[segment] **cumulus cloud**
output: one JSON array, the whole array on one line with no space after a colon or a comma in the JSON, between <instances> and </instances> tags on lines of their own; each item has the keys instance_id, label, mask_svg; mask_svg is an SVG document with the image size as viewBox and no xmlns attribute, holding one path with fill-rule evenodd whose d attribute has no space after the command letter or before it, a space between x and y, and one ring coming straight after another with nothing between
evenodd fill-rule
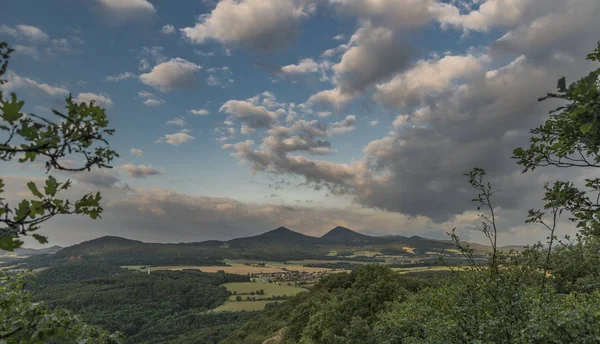
<instances>
[{"instance_id":1,"label":"cumulus cloud","mask_svg":"<svg viewBox=\"0 0 600 344\"><path fill-rule=\"evenodd\" d=\"M155 169L150 166L129 164L125 164L120 167L129 174L127 176L134 178L144 178L150 176L164 174L164 173Z\"/></svg>"},{"instance_id":2,"label":"cumulus cloud","mask_svg":"<svg viewBox=\"0 0 600 344\"><path fill-rule=\"evenodd\" d=\"M204 116L209 115L209 111L205 109L193 109L188 111L190 112L190 113L196 116Z\"/></svg>"},{"instance_id":3,"label":"cumulus cloud","mask_svg":"<svg viewBox=\"0 0 600 344\"><path fill-rule=\"evenodd\" d=\"M133 73L129 72L123 72L123 73L111 75L104 78L105 81L116 82L117 82L128 79L135 78L138 76Z\"/></svg>"},{"instance_id":4,"label":"cumulus cloud","mask_svg":"<svg viewBox=\"0 0 600 344\"><path fill-rule=\"evenodd\" d=\"M211 13L199 16L199 22L194 26L181 29L182 34L190 41L199 44L212 39L224 44L240 45L259 50L272 50L285 46L296 36L299 22L310 15L316 10L313 1L303 0L245 0L241 1L223 0L218 3Z\"/></svg>"},{"instance_id":5,"label":"cumulus cloud","mask_svg":"<svg viewBox=\"0 0 600 344\"><path fill-rule=\"evenodd\" d=\"M69 91L63 86L54 86L49 84L43 83L38 82L30 78L22 77L11 71L8 71L6 75L7 82L0 86L3 91L10 92L14 90L23 88L38 95L48 96L53 98L58 97L62 97L68 95Z\"/></svg>"},{"instance_id":6,"label":"cumulus cloud","mask_svg":"<svg viewBox=\"0 0 600 344\"><path fill-rule=\"evenodd\" d=\"M119 24L131 21L135 21L146 20L153 17L156 13L156 9L153 4L146 0L96 0L108 20L112 23Z\"/></svg>"},{"instance_id":7,"label":"cumulus cloud","mask_svg":"<svg viewBox=\"0 0 600 344\"><path fill-rule=\"evenodd\" d=\"M384 27L377 27L365 22L363 27L359 28L352 36L347 44L342 46L345 51L338 63L331 66L335 74L333 78L334 89L317 92L309 98L308 103L324 103L339 108L343 106L375 83L390 77L399 71L408 67L412 53L410 46L394 30Z\"/></svg>"},{"instance_id":8,"label":"cumulus cloud","mask_svg":"<svg viewBox=\"0 0 600 344\"><path fill-rule=\"evenodd\" d=\"M445 6L436 0L330 0L330 3L337 7L341 13L358 17L379 24L384 24L390 26L397 26L408 27L423 26L431 21L435 13L440 11ZM448 9L455 7L448 5Z\"/></svg>"},{"instance_id":9,"label":"cumulus cloud","mask_svg":"<svg viewBox=\"0 0 600 344\"><path fill-rule=\"evenodd\" d=\"M161 33L169 35L175 33L175 27L172 25L167 25L169 24L165 25L161 28Z\"/></svg>"},{"instance_id":10,"label":"cumulus cloud","mask_svg":"<svg viewBox=\"0 0 600 344\"><path fill-rule=\"evenodd\" d=\"M178 146L184 143L195 139L193 136L189 135L189 130L184 129L179 132L171 134L167 134L163 137L161 137L158 141L157 139L157 143L166 143L171 145Z\"/></svg>"},{"instance_id":11,"label":"cumulus cloud","mask_svg":"<svg viewBox=\"0 0 600 344\"><path fill-rule=\"evenodd\" d=\"M420 102L428 94L442 91L446 88L452 85L454 80L467 77L480 70L488 57L486 56L479 58L472 55L458 56L453 56L449 55L440 59L427 61L423 60L417 62L415 66L405 72L398 74L390 81L377 85L375 97L378 101L391 106L400 107Z\"/></svg>"},{"instance_id":12,"label":"cumulus cloud","mask_svg":"<svg viewBox=\"0 0 600 344\"><path fill-rule=\"evenodd\" d=\"M164 100L150 92L146 91L140 91L142 92L138 92L138 97L142 99L143 104L147 106L159 106L164 104L165 102Z\"/></svg>"},{"instance_id":13,"label":"cumulus cloud","mask_svg":"<svg viewBox=\"0 0 600 344\"><path fill-rule=\"evenodd\" d=\"M142 155L143 157L143 151L139 149L133 148L131 148L130 151L131 154L136 155L141 157Z\"/></svg>"},{"instance_id":14,"label":"cumulus cloud","mask_svg":"<svg viewBox=\"0 0 600 344\"><path fill-rule=\"evenodd\" d=\"M104 94L98 94L86 92L87 93L79 93L75 99L74 97L74 101L78 103L88 103L92 101L97 105L101 107L110 107L114 104L113 103L109 96Z\"/></svg>"},{"instance_id":15,"label":"cumulus cloud","mask_svg":"<svg viewBox=\"0 0 600 344\"><path fill-rule=\"evenodd\" d=\"M319 70L319 64L312 59L308 58L302 60L296 65L292 64L281 67L281 73L289 75L301 74L314 73Z\"/></svg>"},{"instance_id":16,"label":"cumulus cloud","mask_svg":"<svg viewBox=\"0 0 600 344\"><path fill-rule=\"evenodd\" d=\"M403 112L394 122L394 130L384 137L372 141L364 147L362 158L348 164L319 160L300 155L279 154L264 143L272 139L272 133L264 137L262 146L256 146L251 140L224 147L235 151L234 155L250 163L253 170L284 175L303 176L308 184L326 188L334 194L352 195L359 205L415 216L425 216L439 223L447 221L471 208L469 191L463 174L473 167L481 167L489 171L492 183L502 190L496 200L499 207L509 210L524 206L539 189L542 178L533 174L521 175L520 170L510 159L513 149L527 142L529 128L537 126L547 115L549 104L537 102L537 98L554 87L557 79L564 74L571 81L591 66L563 59L550 59L542 63L523 54L501 68L494 68L503 57L498 57L498 61L487 61L489 57L464 55L418 62L413 68L401 72L392 80L379 85L379 100L386 106L403 108ZM352 120L335 123L342 128L353 127Z\"/></svg>"},{"instance_id":17,"label":"cumulus cloud","mask_svg":"<svg viewBox=\"0 0 600 344\"><path fill-rule=\"evenodd\" d=\"M167 125L171 125L185 127L187 124L183 117L178 117L167 121Z\"/></svg>"},{"instance_id":18,"label":"cumulus cloud","mask_svg":"<svg viewBox=\"0 0 600 344\"><path fill-rule=\"evenodd\" d=\"M177 89L193 88L196 84L196 79L195 75L202 67L184 59L178 58L174 58L170 60L156 65L149 73L141 74L139 77L142 83L153 87L165 93Z\"/></svg>"},{"instance_id":19,"label":"cumulus cloud","mask_svg":"<svg viewBox=\"0 0 600 344\"><path fill-rule=\"evenodd\" d=\"M230 100L223 104L219 110L220 111L231 115L236 119L242 121L249 126L253 128L267 128L274 124L277 119L282 112L272 111L263 106L258 104L258 98L243 100Z\"/></svg>"},{"instance_id":20,"label":"cumulus cloud","mask_svg":"<svg viewBox=\"0 0 600 344\"><path fill-rule=\"evenodd\" d=\"M356 130L355 124L356 122L356 116L354 115L348 115L344 120L337 122L333 122L331 132L334 134L341 134Z\"/></svg>"},{"instance_id":21,"label":"cumulus cloud","mask_svg":"<svg viewBox=\"0 0 600 344\"><path fill-rule=\"evenodd\" d=\"M0 25L0 33L9 35L15 38L20 39L27 39L33 42L38 42L46 41L50 38L45 32L38 28L30 25L21 24L13 27L6 25Z\"/></svg>"}]
</instances>

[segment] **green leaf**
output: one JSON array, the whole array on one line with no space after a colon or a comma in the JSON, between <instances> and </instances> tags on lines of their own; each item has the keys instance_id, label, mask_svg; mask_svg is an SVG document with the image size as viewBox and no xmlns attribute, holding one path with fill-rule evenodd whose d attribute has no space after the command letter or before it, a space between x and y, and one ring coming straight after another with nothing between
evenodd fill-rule
<instances>
[{"instance_id":1,"label":"green leaf","mask_svg":"<svg viewBox=\"0 0 600 344\"><path fill-rule=\"evenodd\" d=\"M588 133L591 129L592 127L592 123L588 123L586 124L585 124L580 127L580 131L584 134Z\"/></svg>"},{"instance_id":2,"label":"green leaf","mask_svg":"<svg viewBox=\"0 0 600 344\"><path fill-rule=\"evenodd\" d=\"M35 196L39 198L43 198L43 194L39 191L36 185L33 181L31 181L27 183L27 186L34 196Z\"/></svg>"},{"instance_id":3,"label":"green leaf","mask_svg":"<svg viewBox=\"0 0 600 344\"><path fill-rule=\"evenodd\" d=\"M44 236L37 234L32 234L32 235L40 244L44 244L48 243L48 240L46 236Z\"/></svg>"},{"instance_id":4,"label":"green leaf","mask_svg":"<svg viewBox=\"0 0 600 344\"><path fill-rule=\"evenodd\" d=\"M1 116L2 119L12 124L24 115L20 112L22 107L24 106L24 101L17 101L16 93L12 92L10 101L2 101L0 102L3 113Z\"/></svg>"},{"instance_id":5,"label":"green leaf","mask_svg":"<svg viewBox=\"0 0 600 344\"><path fill-rule=\"evenodd\" d=\"M45 194L48 196L53 196L57 193L56 192L58 186L58 183L56 179L54 177L50 176L49 176L47 180L46 179Z\"/></svg>"}]
</instances>

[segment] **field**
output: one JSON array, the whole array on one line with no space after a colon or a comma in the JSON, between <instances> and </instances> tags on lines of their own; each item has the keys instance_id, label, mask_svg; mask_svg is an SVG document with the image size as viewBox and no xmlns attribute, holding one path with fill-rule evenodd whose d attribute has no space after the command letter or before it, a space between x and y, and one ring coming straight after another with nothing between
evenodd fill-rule
<instances>
[{"instance_id":1,"label":"field","mask_svg":"<svg viewBox=\"0 0 600 344\"><path fill-rule=\"evenodd\" d=\"M414 248L406 246L403 246L402 249L406 251L406 252L411 254L415 254L414 249Z\"/></svg>"},{"instance_id":2,"label":"field","mask_svg":"<svg viewBox=\"0 0 600 344\"><path fill-rule=\"evenodd\" d=\"M240 274L245 275L249 273L266 273L283 272L283 270L279 268L273 267L258 267L250 266L242 264L236 264L231 266L167 266L151 267L150 270L174 270L195 269L199 270L203 272L214 273L220 270L227 272L225 273Z\"/></svg>"},{"instance_id":3,"label":"field","mask_svg":"<svg viewBox=\"0 0 600 344\"><path fill-rule=\"evenodd\" d=\"M451 267L443 266L428 266L424 267L418 267L398 268L392 268L392 270L396 271L401 274L413 272L434 271L449 271Z\"/></svg>"},{"instance_id":4,"label":"field","mask_svg":"<svg viewBox=\"0 0 600 344\"><path fill-rule=\"evenodd\" d=\"M230 299L235 300L236 296L250 295L251 292L255 292L261 289L264 291L264 295L255 295L257 299L259 298L266 298L274 296L281 296L283 295L292 296L307 290L304 288L286 285L286 282L276 283L266 283L244 282L238 282L236 283L228 283L221 285L237 295L231 295Z\"/></svg>"},{"instance_id":5,"label":"field","mask_svg":"<svg viewBox=\"0 0 600 344\"><path fill-rule=\"evenodd\" d=\"M275 283L238 282L233 283L228 283L221 285L235 294L230 296L228 301L214 310L215 312L232 311L246 311L263 310L266 304L271 302L275 302L278 300L261 300L275 296L293 296L301 292L307 291L305 288L290 286L282 282L281 284ZM265 293L261 295L255 294L261 289ZM246 300L247 297L256 298L252 301ZM236 301L236 297L241 297L242 301ZM250 293L256 293L253 295ZM283 300L279 300L281 303Z\"/></svg>"},{"instance_id":6,"label":"field","mask_svg":"<svg viewBox=\"0 0 600 344\"><path fill-rule=\"evenodd\" d=\"M220 306L212 310L212 312L228 312L253 311L264 310L266 304L278 301L237 301L239 302L233 301L235 302L227 302Z\"/></svg>"}]
</instances>

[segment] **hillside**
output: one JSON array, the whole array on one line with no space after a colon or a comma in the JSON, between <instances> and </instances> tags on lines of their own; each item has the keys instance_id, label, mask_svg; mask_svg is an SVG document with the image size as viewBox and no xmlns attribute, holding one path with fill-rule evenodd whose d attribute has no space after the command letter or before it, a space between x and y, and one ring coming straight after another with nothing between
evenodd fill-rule
<instances>
[{"instance_id":1,"label":"hillside","mask_svg":"<svg viewBox=\"0 0 600 344\"><path fill-rule=\"evenodd\" d=\"M342 244L355 245L359 244L380 243L385 242L385 239L376 237L369 236L362 234L356 232L344 227L337 226L322 236L320 237L321 241L331 243Z\"/></svg>"},{"instance_id":2,"label":"hillside","mask_svg":"<svg viewBox=\"0 0 600 344\"><path fill-rule=\"evenodd\" d=\"M218 273L208 274L195 271L157 271L150 274L133 272L115 274L122 270L117 266L100 265L65 264L58 269L51 267L46 275L42 270L35 286L35 301L43 300L51 305L67 308L79 314L90 323L114 331L124 332L127 336L126 343L215 343L241 325L243 321L249 320L253 313L249 312L215 314L206 312L221 305L231 294L221 284L231 282L245 282L249 279L245 276ZM69 278L77 278L69 282ZM83 274L90 278L83 278Z\"/></svg>"},{"instance_id":3,"label":"hillside","mask_svg":"<svg viewBox=\"0 0 600 344\"><path fill-rule=\"evenodd\" d=\"M275 245L298 246L315 245L322 242L317 238L309 236L296 232L284 227L279 227L279 228L254 236L235 239L228 241L227 243L231 248L240 247L246 247L258 245L262 246L267 245Z\"/></svg>"}]
</instances>

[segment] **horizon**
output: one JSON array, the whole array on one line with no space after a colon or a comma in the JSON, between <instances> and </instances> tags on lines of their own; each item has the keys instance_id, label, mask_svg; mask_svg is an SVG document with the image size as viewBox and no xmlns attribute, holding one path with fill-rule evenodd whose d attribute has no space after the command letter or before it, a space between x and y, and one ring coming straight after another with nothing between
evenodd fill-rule
<instances>
[{"instance_id":1,"label":"horizon","mask_svg":"<svg viewBox=\"0 0 600 344\"><path fill-rule=\"evenodd\" d=\"M44 246L27 237L26 247L68 246L102 236L125 236L145 242L198 242L250 236L264 228L286 227L314 237L339 224L366 235L402 235L444 240L454 227L462 240L485 244L471 190L464 175L473 167L484 168L498 192L494 199L502 246L533 244L546 235L543 226L524 223L528 208L540 208L544 182L569 179L581 186L589 172L545 168L524 174L511 157L513 149L527 144L530 130L544 122L555 103L538 103L538 98L556 89L556 80L565 75L569 83L586 74L592 64L584 59L598 39L600 2L594 0L510 1L501 0L429 1L260 0L171 2L154 0L34 1L7 2L0 16L0 39L16 49L8 64L6 84L0 86L3 92L16 92L26 103L24 112L50 116L50 109L62 110L65 97L71 93L77 102L92 101L105 108L116 135L108 141L120 155L112 168L79 173L52 173L60 180L73 179L74 185L67 193L72 198L100 190L103 200L102 220L59 216L45 224L42 230L51 240ZM36 160L36 168L25 169L16 162L6 163L0 175L7 185L4 195L10 203L29 193L25 182L44 180L43 164ZM576 233L575 225L562 216L557 235Z\"/></svg>"},{"instance_id":2,"label":"horizon","mask_svg":"<svg viewBox=\"0 0 600 344\"><path fill-rule=\"evenodd\" d=\"M164 241L159 242L145 241L127 237L120 235L104 235L89 239L66 246L56 245L46 245L37 248L33 247L23 246L24 249L39 249L57 246L58 247L64 248L77 245L82 243L96 240L108 237L128 240L133 241L138 241L146 244L188 244L201 243L213 241L222 242L226 242L234 240L254 237L283 229L295 233L304 235L316 239L320 239L327 234L338 228L341 228L358 234L376 238L383 238L391 236L397 237L401 235L393 235L389 234L381 235L373 235L367 234L348 228L341 226L337 226L325 232L319 236L308 235L286 227L281 226L277 228L241 237L234 237L222 240L210 239L199 241L197 241L164 242ZM424 237L417 235L411 236L400 236L406 238L414 238L416 237L428 240L437 241L444 241L449 242L452 240L447 240ZM498 247L518 246L520 245L506 245Z\"/></svg>"}]
</instances>

